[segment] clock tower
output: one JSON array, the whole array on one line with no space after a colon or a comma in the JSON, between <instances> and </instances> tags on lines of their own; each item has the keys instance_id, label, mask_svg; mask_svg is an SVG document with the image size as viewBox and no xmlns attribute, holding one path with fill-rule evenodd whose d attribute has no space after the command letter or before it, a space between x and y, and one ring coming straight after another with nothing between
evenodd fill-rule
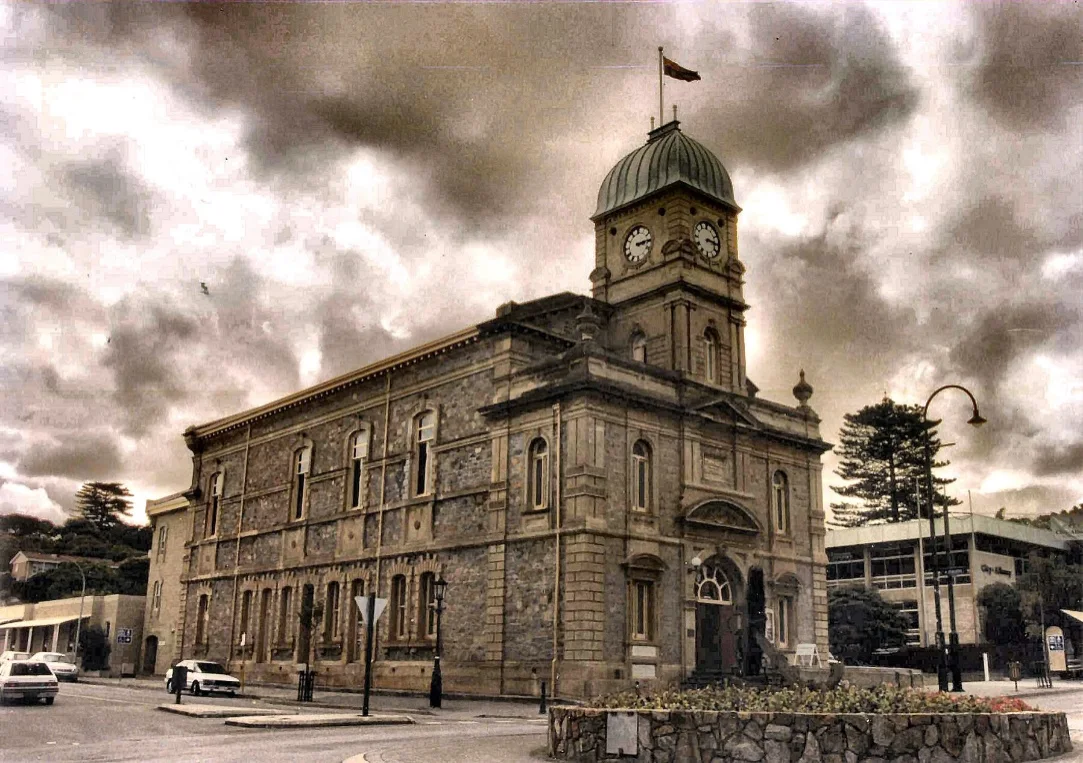
<instances>
[{"instance_id":1,"label":"clock tower","mask_svg":"<svg viewBox=\"0 0 1083 763\"><path fill-rule=\"evenodd\" d=\"M701 144L683 134L676 119L650 132L647 143L620 160L603 181L593 219L596 229L596 267L591 276L594 297L614 307L608 329L608 345L618 351L623 347L633 360L674 371L701 382L740 394L747 394L749 386L745 376L744 334L743 266L738 257L736 222L740 207L735 203L731 179L719 160Z\"/></svg>"}]
</instances>

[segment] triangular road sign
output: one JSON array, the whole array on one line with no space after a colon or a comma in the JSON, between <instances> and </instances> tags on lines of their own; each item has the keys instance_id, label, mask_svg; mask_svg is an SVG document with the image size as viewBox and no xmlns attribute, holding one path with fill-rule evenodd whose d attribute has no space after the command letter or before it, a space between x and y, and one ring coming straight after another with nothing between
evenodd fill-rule
<instances>
[{"instance_id":1,"label":"triangular road sign","mask_svg":"<svg viewBox=\"0 0 1083 763\"><path fill-rule=\"evenodd\" d=\"M359 610L363 624L368 625L368 621L369 599L372 597L360 595L354 598L356 604ZM376 598L374 612L374 623L378 621L387 604L387 599L381 598Z\"/></svg>"}]
</instances>

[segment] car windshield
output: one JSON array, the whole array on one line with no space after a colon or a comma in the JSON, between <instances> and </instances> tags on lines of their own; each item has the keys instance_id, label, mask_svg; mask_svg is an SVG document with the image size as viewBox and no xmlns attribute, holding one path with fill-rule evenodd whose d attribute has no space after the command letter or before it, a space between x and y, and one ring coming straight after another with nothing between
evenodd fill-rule
<instances>
[{"instance_id":1,"label":"car windshield","mask_svg":"<svg viewBox=\"0 0 1083 763\"><path fill-rule=\"evenodd\" d=\"M21 652L10 652L5 655L5 659L16 660L24 660L29 659L31 653Z\"/></svg>"},{"instance_id":2,"label":"car windshield","mask_svg":"<svg viewBox=\"0 0 1083 763\"><path fill-rule=\"evenodd\" d=\"M223 666L217 663L209 662L196 662L199 671L203 673L222 674L227 674L227 672Z\"/></svg>"},{"instance_id":3,"label":"car windshield","mask_svg":"<svg viewBox=\"0 0 1083 763\"><path fill-rule=\"evenodd\" d=\"M10 670L10 675L15 676L28 676L51 675L51 672L46 664L38 662L21 661L23 662L12 662Z\"/></svg>"},{"instance_id":4,"label":"car windshield","mask_svg":"<svg viewBox=\"0 0 1083 763\"><path fill-rule=\"evenodd\" d=\"M35 655L33 659L41 660L46 662L59 663L71 663L70 659L67 655L59 653L40 653Z\"/></svg>"}]
</instances>

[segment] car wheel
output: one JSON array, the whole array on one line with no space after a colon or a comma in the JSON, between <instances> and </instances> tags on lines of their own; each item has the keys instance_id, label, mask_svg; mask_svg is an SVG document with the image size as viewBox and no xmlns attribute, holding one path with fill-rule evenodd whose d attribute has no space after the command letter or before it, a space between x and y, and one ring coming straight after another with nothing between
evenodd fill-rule
<instances>
[{"instance_id":1,"label":"car wheel","mask_svg":"<svg viewBox=\"0 0 1083 763\"><path fill-rule=\"evenodd\" d=\"M54 704L55 698L56 697L46 697L45 700L46 705L50 706Z\"/></svg>"},{"instance_id":2,"label":"car wheel","mask_svg":"<svg viewBox=\"0 0 1083 763\"><path fill-rule=\"evenodd\" d=\"M171 694L174 693L174 687L172 679L166 679L165 686L167 693Z\"/></svg>"},{"instance_id":3,"label":"car wheel","mask_svg":"<svg viewBox=\"0 0 1083 763\"><path fill-rule=\"evenodd\" d=\"M198 681L192 683L191 688L191 694L195 696L201 696L201 690Z\"/></svg>"},{"instance_id":4,"label":"car wheel","mask_svg":"<svg viewBox=\"0 0 1083 763\"><path fill-rule=\"evenodd\" d=\"M229 693L229 697L232 698L236 698L237 696L237 692L235 691L230 691Z\"/></svg>"}]
</instances>

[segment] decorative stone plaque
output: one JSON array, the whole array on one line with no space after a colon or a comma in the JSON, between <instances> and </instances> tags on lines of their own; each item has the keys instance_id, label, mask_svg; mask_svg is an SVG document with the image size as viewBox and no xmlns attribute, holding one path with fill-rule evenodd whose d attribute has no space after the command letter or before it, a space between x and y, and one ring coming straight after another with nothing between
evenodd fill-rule
<instances>
[{"instance_id":1,"label":"decorative stone plaque","mask_svg":"<svg viewBox=\"0 0 1083 763\"><path fill-rule=\"evenodd\" d=\"M621 711L617 712L608 712L607 719L606 754L610 755L633 756L638 755L638 732L637 716L635 712Z\"/></svg>"}]
</instances>

